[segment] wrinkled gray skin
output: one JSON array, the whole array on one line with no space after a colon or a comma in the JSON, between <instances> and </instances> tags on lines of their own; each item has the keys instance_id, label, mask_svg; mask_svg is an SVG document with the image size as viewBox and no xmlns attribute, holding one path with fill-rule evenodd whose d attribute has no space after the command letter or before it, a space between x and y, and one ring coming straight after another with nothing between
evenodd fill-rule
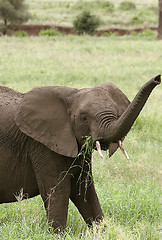
<instances>
[{"instance_id":1,"label":"wrinkled gray skin","mask_svg":"<svg viewBox=\"0 0 162 240\"><path fill-rule=\"evenodd\" d=\"M48 220L52 225L55 231L59 231L65 228L67 217L69 198L72 200L89 226L94 222L99 222L103 220L103 214L95 191L91 169L91 154L86 154L86 162L82 156L77 157L86 136L92 136L93 142L99 141L103 150L109 150L111 156L117 149L119 140L123 140L140 112L153 88L160 83L160 74L145 84L140 90L131 104L124 93L111 83L105 83L93 88L85 89L80 90L66 87L54 87L54 86L35 88L24 94L17 92L6 87L0 87L0 203L14 202L16 199L15 195L23 188L24 194L32 197L40 194L44 202Z\"/></svg>"}]
</instances>

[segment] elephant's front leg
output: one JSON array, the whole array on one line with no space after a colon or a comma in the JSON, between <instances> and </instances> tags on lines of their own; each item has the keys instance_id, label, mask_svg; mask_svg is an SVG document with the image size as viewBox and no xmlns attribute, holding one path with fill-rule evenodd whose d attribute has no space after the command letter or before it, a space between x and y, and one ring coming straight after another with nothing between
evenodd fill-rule
<instances>
[{"instance_id":1,"label":"elephant's front leg","mask_svg":"<svg viewBox=\"0 0 162 240\"><path fill-rule=\"evenodd\" d=\"M84 166L80 173L76 175L75 176L72 180L71 189L71 193L70 197L73 202L76 206L81 214L88 225L89 226L91 226L93 222L100 223L103 219L103 214L97 195L95 189L91 172L91 164L87 162L85 162Z\"/></svg>"},{"instance_id":2,"label":"elephant's front leg","mask_svg":"<svg viewBox=\"0 0 162 240\"><path fill-rule=\"evenodd\" d=\"M46 195L44 202L47 214L47 219L50 224L54 229L57 232L59 232L65 229L67 220L68 208L69 203L70 191L71 185L69 176L67 176L64 181L60 180L55 186L48 190L48 192Z\"/></svg>"},{"instance_id":3,"label":"elephant's front leg","mask_svg":"<svg viewBox=\"0 0 162 240\"><path fill-rule=\"evenodd\" d=\"M58 232L66 227L68 208L69 201L71 188L71 176L67 174L69 167L69 163L67 159L47 149L45 151L42 145L42 156L40 157L35 156L32 160L36 178L39 187L39 191L44 202L45 208L46 209L48 222L53 226L54 230Z\"/></svg>"}]
</instances>

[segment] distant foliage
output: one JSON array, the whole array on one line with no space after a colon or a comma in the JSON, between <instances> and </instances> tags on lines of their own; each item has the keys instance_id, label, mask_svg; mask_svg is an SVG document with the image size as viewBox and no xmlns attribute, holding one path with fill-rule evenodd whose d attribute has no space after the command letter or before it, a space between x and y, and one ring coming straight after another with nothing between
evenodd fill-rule
<instances>
[{"instance_id":1,"label":"distant foliage","mask_svg":"<svg viewBox=\"0 0 162 240\"><path fill-rule=\"evenodd\" d=\"M89 11L84 11L74 19L73 23L75 32L78 34L93 34L99 26L100 25L100 21L98 17L96 15L92 15Z\"/></svg>"},{"instance_id":2,"label":"distant foliage","mask_svg":"<svg viewBox=\"0 0 162 240\"><path fill-rule=\"evenodd\" d=\"M144 20L142 18L138 16L134 16L133 18L132 16L131 23L136 24L143 24Z\"/></svg>"},{"instance_id":3,"label":"distant foliage","mask_svg":"<svg viewBox=\"0 0 162 240\"><path fill-rule=\"evenodd\" d=\"M120 32L105 32L104 35L104 37L115 37L120 36L119 33Z\"/></svg>"},{"instance_id":4,"label":"distant foliage","mask_svg":"<svg viewBox=\"0 0 162 240\"><path fill-rule=\"evenodd\" d=\"M30 15L28 12L28 8L24 0L0 0L0 17L5 25L12 24L19 24L25 22L29 19Z\"/></svg>"},{"instance_id":5,"label":"distant foliage","mask_svg":"<svg viewBox=\"0 0 162 240\"><path fill-rule=\"evenodd\" d=\"M120 3L119 8L122 10L129 10L136 9L136 6L134 2L128 1L124 1Z\"/></svg>"},{"instance_id":6,"label":"distant foliage","mask_svg":"<svg viewBox=\"0 0 162 240\"><path fill-rule=\"evenodd\" d=\"M150 36L154 36L155 35L155 31L154 31L150 29L145 29L140 35L145 37Z\"/></svg>"},{"instance_id":7,"label":"distant foliage","mask_svg":"<svg viewBox=\"0 0 162 240\"><path fill-rule=\"evenodd\" d=\"M113 12L115 8L115 6L113 2L109 1L105 1L103 4L103 8L104 8L109 12Z\"/></svg>"},{"instance_id":8,"label":"distant foliage","mask_svg":"<svg viewBox=\"0 0 162 240\"><path fill-rule=\"evenodd\" d=\"M114 11L114 3L112 2L113 0L112 1L106 0L98 0L96 1L76 1L76 2L72 7L73 10L78 10L83 11L87 10L88 11L95 11L97 9L105 9L110 12Z\"/></svg>"},{"instance_id":9,"label":"distant foliage","mask_svg":"<svg viewBox=\"0 0 162 240\"><path fill-rule=\"evenodd\" d=\"M39 32L39 36L57 36L61 34L54 28L49 28L51 29L42 30Z\"/></svg>"},{"instance_id":10,"label":"distant foliage","mask_svg":"<svg viewBox=\"0 0 162 240\"><path fill-rule=\"evenodd\" d=\"M92 9L90 10L97 8L95 7L99 7L100 3L100 1L76 1L76 2L72 7L72 9L76 10L85 11L83 10L88 10Z\"/></svg>"},{"instance_id":11,"label":"distant foliage","mask_svg":"<svg viewBox=\"0 0 162 240\"><path fill-rule=\"evenodd\" d=\"M20 30L19 31L15 31L14 35L17 37L24 37L28 36L28 33L26 31Z\"/></svg>"}]
</instances>

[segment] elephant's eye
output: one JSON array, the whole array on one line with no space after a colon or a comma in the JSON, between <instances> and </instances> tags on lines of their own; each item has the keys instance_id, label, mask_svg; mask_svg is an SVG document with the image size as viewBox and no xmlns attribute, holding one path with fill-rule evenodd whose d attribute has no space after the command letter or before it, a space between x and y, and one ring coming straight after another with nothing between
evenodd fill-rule
<instances>
[{"instance_id":1,"label":"elephant's eye","mask_svg":"<svg viewBox=\"0 0 162 240\"><path fill-rule=\"evenodd\" d=\"M88 120L87 116L84 114L82 114L81 118L83 122L87 122Z\"/></svg>"}]
</instances>

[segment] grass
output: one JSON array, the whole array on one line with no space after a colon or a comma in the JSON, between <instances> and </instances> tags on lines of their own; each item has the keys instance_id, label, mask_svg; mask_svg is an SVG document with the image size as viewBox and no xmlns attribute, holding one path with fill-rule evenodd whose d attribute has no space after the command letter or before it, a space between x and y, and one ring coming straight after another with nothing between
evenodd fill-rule
<instances>
[{"instance_id":1,"label":"grass","mask_svg":"<svg viewBox=\"0 0 162 240\"><path fill-rule=\"evenodd\" d=\"M147 1L147 0L140 1L138 0L132 0L133 4L134 2L137 8L129 10L121 10L120 7L121 0L109 0L114 6L112 11L108 6L108 0L93 0L91 1L87 0L81 1L83 0L65 0L67 1L61 0L57 1L47 0L49 1L43 0L30 0L26 2L28 2L30 11L33 17L28 23L49 24L53 24L60 25L71 26L73 21L76 16L86 9L91 11L94 14L100 17L102 22L101 28L106 27L118 27L127 28L148 26L148 25L153 27L157 26L158 16L158 1L152 0Z\"/></svg>"},{"instance_id":2,"label":"grass","mask_svg":"<svg viewBox=\"0 0 162 240\"><path fill-rule=\"evenodd\" d=\"M101 161L96 150L93 154L93 173L96 188L105 217L107 228L102 225L97 230L95 226L93 232L87 228L76 208L70 202L67 228L65 236L51 235L46 220L46 216L42 201L40 196L31 199L9 204L4 204L0 205L0 239L64 239L111 239L133 239L147 239L149 240L160 239L160 168L162 152L161 146L162 126L161 121L162 117L161 100L161 86L158 86L153 92L139 117L124 142L124 146L129 155L130 160L125 159L122 153L118 151L109 159L105 152L103 161ZM113 36L109 37L69 36L43 37L0 37L0 84L10 87L22 92L25 92L36 86L49 85L63 85L80 88L85 87L91 87L109 80L115 84L132 100L140 87L148 80L161 72L162 45L160 41L157 41L155 35L147 36L138 35L121 37Z\"/></svg>"}]
</instances>

